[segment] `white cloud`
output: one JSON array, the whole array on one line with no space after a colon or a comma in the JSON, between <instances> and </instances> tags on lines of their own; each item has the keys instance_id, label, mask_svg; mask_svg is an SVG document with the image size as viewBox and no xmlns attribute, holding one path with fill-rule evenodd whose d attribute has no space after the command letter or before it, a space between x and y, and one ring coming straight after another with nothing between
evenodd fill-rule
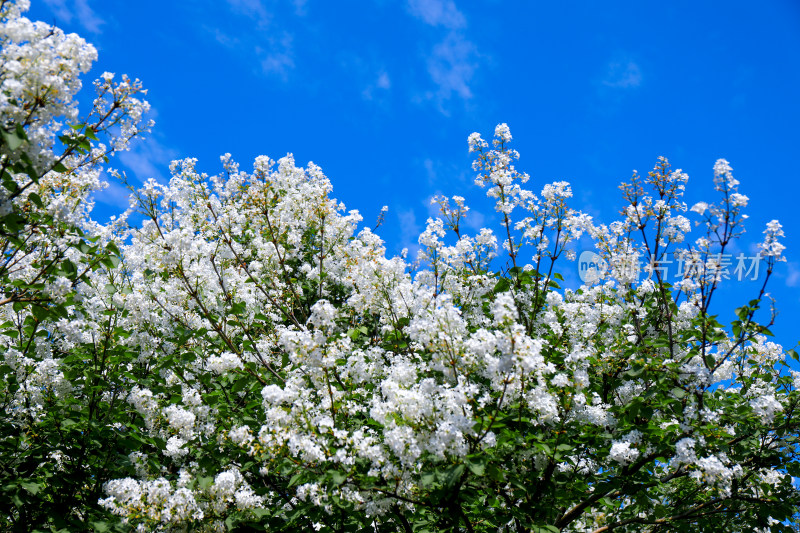
<instances>
[{"instance_id":1,"label":"white cloud","mask_svg":"<svg viewBox=\"0 0 800 533\"><path fill-rule=\"evenodd\" d=\"M437 181L437 172L434 161L430 158L426 158L423 162L423 165L425 169L428 180L428 184L431 185L435 184Z\"/></svg>"},{"instance_id":2,"label":"white cloud","mask_svg":"<svg viewBox=\"0 0 800 533\"><path fill-rule=\"evenodd\" d=\"M284 32L280 39L270 39L269 45L269 49L265 50L257 46L256 51L261 58L260 64L263 72L269 74L275 74L286 80L288 76L289 71L294 68L294 56L292 46L292 35L288 33Z\"/></svg>"},{"instance_id":3,"label":"white cloud","mask_svg":"<svg viewBox=\"0 0 800 533\"><path fill-rule=\"evenodd\" d=\"M442 103L455 95L465 100L473 97L469 85L477 66L477 50L474 44L465 37L462 31L467 25L466 18L457 8L453 0L408 0L407 7L411 15L431 26L444 28L449 30L445 38L434 46L427 60L427 70L432 80L438 87L437 92L427 95L429 99L435 99L443 112Z\"/></svg>"},{"instance_id":4,"label":"white cloud","mask_svg":"<svg viewBox=\"0 0 800 533\"><path fill-rule=\"evenodd\" d=\"M634 61L612 61L607 65L607 69L605 77L602 82L605 86L616 88L634 88L639 86L642 82L642 75L639 67Z\"/></svg>"},{"instance_id":5,"label":"white cloud","mask_svg":"<svg viewBox=\"0 0 800 533\"><path fill-rule=\"evenodd\" d=\"M214 38L219 44L228 49L239 58L250 55L254 56L255 63L259 66L262 73L270 75L276 75L286 81L290 72L294 67L294 53L292 44L293 38L291 34L287 32L282 33L280 37L270 36L265 39L260 36L241 34L237 36L230 35L218 28L212 28L206 27L205 29L213 34Z\"/></svg>"},{"instance_id":6,"label":"white cloud","mask_svg":"<svg viewBox=\"0 0 800 533\"><path fill-rule=\"evenodd\" d=\"M258 66L261 72L268 75L275 75L286 81L290 71L295 68L293 45L293 34L286 31L279 31L274 23L274 13L267 9L263 0L224 0L231 12L245 17L247 21L237 24L235 34L218 28L207 28L221 45L231 50L239 59L244 58ZM305 3L303 0L294 0L295 14L303 16Z\"/></svg>"},{"instance_id":7,"label":"white cloud","mask_svg":"<svg viewBox=\"0 0 800 533\"><path fill-rule=\"evenodd\" d=\"M466 26L466 20L464 16L457 8L452 0L408 0L407 6L410 13L427 24L433 26L441 26L450 29L454 29L461 28Z\"/></svg>"},{"instance_id":8,"label":"white cloud","mask_svg":"<svg viewBox=\"0 0 800 533\"><path fill-rule=\"evenodd\" d=\"M415 213L413 209L399 210L397 213L400 226L400 245L409 250L409 257L412 258L416 256L416 253L419 249L418 239L421 232L421 228L417 222Z\"/></svg>"},{"instance_id":9,"label":"white cloud","mask_svg":"<svg viewBox=\"0 0 800 533\"><path fill-rule=\"evenodd\" d=\"M475 233L479 233L482 228L486 227L486 216L481 212L471 208L467 213L463 221L463 226L474 231Z\"/></svg>"},{"instance_id":10,"label":"white cloud","mask_svg":"<svg viewBox=\"0 0 800 533\"><path fill-rule=\"evenodd\" d=\"M440 103L445 100L449 100L454 95L466 100L472 98L472 92L469 86L477 68L478 53L474 44L457 33L450 33L443 41L434 46L433 50L428 59L428 71L432 80L438 87L435 97Z\"/></svg>"},{"instance_id":11,"label":"white cloud","mask_svg":"<svg viewBox=\"0 0 800 533\"><path fill-rule=\"evenodd\" d=\"M442 194L442 190L452 192L455 190L463 190L465 186L468 187L473 183L473 177L471 173L467 173L462 166L451 162L447 162L427 158L418 162L423 167L429 188L435 191L435 194Z\"/></svg>"},{"instance_id":12,"label":"white cloud","mask_svg":"<svg viewBox=\"0 0 800 533\"><path fill-rule=\"evenodd\" d=\"M454 0L407 0L406 5L408 13L427 25L446 30L444 38L433 46L426 58L428 74L437 89L417 94L416 101L434 101L443 115L450 115L445 103L455 97L465 101L471 99L473 94L470 87L476 72L480 55L475 44L466 37L467 20L463 13L457 8Z\"/></svg>"},{"instance_id":13,"label":"white cloud","mask_svg":"<svg viewBox=\"0 0 800 533\"><path fill-rule=\"evenodd\" d=\"M142 183L151 178L163 183L168 182L169 170L169 163L178 156L176 151L159 143L155 138L139 139L133 143L131 150L119 154L118 158L130 172L126 173L130 183L134 185Z\"/></svg>"},{"instance_id":14,"label":"white cloud","mask_svg":"<svg viewBox=\"0 0 800 533\"><path fill-rule=\"evenodd\" d=\"M94 198L98 203L116 207L119 211L112 214L117 215L128 208L130 204L130 200L131 192L123 185L106 176L108 186L102 191L95 193Z\"/></svg>"},{"instance_id":15,"label":"white cloud","mask_svg":"<svg viewBox=\"0 0 800 533\"><path fill-rule=\"evenodd\" d=\"M383 89L388 89L392 86L389 78L386 72L381 72L376 83L376 87Z\"/></svg>"},{"instance_id":16,"label":"white cloud","mask_svg":"<svg viewBox=\"0 0 800 533\"><path fill-rule=\"evenodd\" d=\"M292 0L295 8L295 14L298 16L305 16L307 13L307 0Z\"/></svg>"},{"instance_id":17,"label":"white cloud","mask_svg":"<svg viewBox=\"0 0 800 533\"><path fill-rule=\"evenodd\" d=\"M380 90L383 91L388 91L391 87L391 81L388 75L385 71L381 70L376 79L365 88L362 92L362 96L367 100L372 100L375 96L376 91Z\"/></svg>"},{"instance_id":18,"label":"white cloud","mask_svg":"<svg viewBox=\"0 0 800 533\"><path fill-rule=\"evenodd\" d=\"M787 266L788 274L787 272L785 284L789 287L796 287L800 286L800 265L796 262L788 262Z\"/></svg>"},{"instance_id":19,"label":"white cloud","mask_svg":"<svg viewBox=\"0 0 800 533\"><path fill-rule=\"evenodd\" d=\"M272 17L260 0L225 0L233 12L240 14L257 21L259 25L264 26L268 25L271 21Z\"/></svg>"},{"instance_id":20,"label":"white cloud","mask_svg":"<svg viewBox=\"0 0 800 533\"><path fill-rule=\"evenodd\" d=\"M72 22L73 18L86 30L96 34L101 32L101 26L106 22L97 16L89 5L88 0L45 0L45 3L53 14L64 22L68 24Z\"/></svg>"},{"instance_id":21,"label":"white cloud","mask_svg":"<svg viewBox=\"0 0 800 533\"><path fill-rule=\"evenodd\" d=\"M237 38L229 35L217 28L210 29L214 34L214 38L218 43L227 48L233 48L238 46L240 42Z\"/></svg>"}]
</instances>

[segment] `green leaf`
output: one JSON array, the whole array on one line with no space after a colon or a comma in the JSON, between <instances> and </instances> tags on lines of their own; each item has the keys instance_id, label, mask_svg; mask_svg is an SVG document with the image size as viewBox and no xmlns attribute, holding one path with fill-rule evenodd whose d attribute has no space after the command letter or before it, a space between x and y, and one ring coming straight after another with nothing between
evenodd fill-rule
<instances>
[{"instance_id":1,"label":"green leaf","mask_svg":"<svg viewBox=\"0 0 800 533\"><path fill-rule=\"evenodd\" d=\"M32 305L31 311L35 318L40 322L44 321L48 318L50 314L49 310L41 306L37 305Z\"/></svg>"},{"instance_id":2,"label":"green leaf","mask_svg":"<svg viewBox=\"0 0 800 533\"><path fill-rule=\"evenodd\" d=\"M419 481L420 486L427 488L431 487L435 481L435 475L432 473L425 473L420 476Z\"/></svg>"},{"instance_id":3,"label":"green leaf","mask_svg":"<svg viewBox=\"0 0 800 533\"><path fill-rule=\"evenodd\" d=\"M43 485L38 483L32 482L21 482L20 485L23 488L28 492L33 495L37 494L43 489Z\"/></svg>"},{"instance_id":4,"label":"green leaf","mask_svg":"<svg viewBox=\"0 0 800 533\"><path fill-rule=\"evenodd\" d=\"M486 466L487 462L488 462L486 458L481 457L479 458L468 458L466 462L469 469L474 475L479 476L484 476L486 472Z\"/></svg>"},{"instance_id":5,"label":"green leaf","mask_svg":"<svg viewBox=\"0 0 800 533\"><path fill-rule=\"evenodd\" d=\"M489 463L486 468L486 473L488 477L495 481L499 482L503 482L505 478L501 470L497 468L493 463Z\"/></svg>"},{"instance_id":6,"label":"green leaf","mask_svg":"<svg viewBox=\"0 0 800 533\"><path fill-rule=\"evenodd\" d=\"M548 525L533 525L531 531L534 533L559 533L560 530L554 526Z\"/></svg>"},{"instance_id":7,"label":"green leaf","mask_svg":"<svg viewBox=\"0 0 800 533\"><path fill-rule=\"evenodd\" d=\"M40 208L44 207L43 206L43 203L39 195L35 193L32 193L28 195L29 200L35 205Z\"/></svg>"},{"instance_id":8,"label":"green leaf","mask_svg":"<svg viewBox=\"0 0 800 533\"><path fill-rule=\"evenodd\" d=\"M327 473L329 473L332 483L336 486L343 484L346 480L348 476L344 473L340 472L336 470L331 470Z\"/></svg>"},{"instance_id":9,"label":"green leaf","mask_svg":"<svg viewBox=\"0 0 800 533\"><path fill-rule=\"evenodd\" d=\"M761 334L768 336L774 336L774 335L767 327L759 325L756 325L756 330Z\"/></svg>"},{"instance_id":10,"label":"green leaf","mask_svg":"<svg viewBox=\"0 0 800 533\"><path fill-rule=\"evenodd\" d=\"M686 391L680 388L676 387L677 388L673 388L671 392L674 397L678 399L683 399L686 395Z\"/></svg>"},{"instance_id":11,"label":"green leaf","mask_svg":"<svg viewBox=\"0 0 800 533\"><path fill-rule=\"evenodd\" d=\"M115 243L111 242L109 242L106 246L106 250L115 255L120 256L122 255Z\"/></svg>"},{"instance_id":12,"label":"green leaf","mask_svg":"<svg viewBox=\"0 0 800 533\"><path fill-rule=\"evenodd\" d=\"M505 292L509 289L511 285L510 281L506 278L501 278L496 284L493 290L494 293L500 293Z\"/></svg>"},{"instance_id":13,"label":"green leaf","mask_svg":"<svg viewBox=\"0 0 800 533\"><path fill-rule=\"evenodd\" d=\"M448 470L446 479L445 483L448 488L451 488L459 481L465 470L465 465L460 464L454 466Z\"/></svg>"},{"instance_id":14,"label":"green leaf","mask_svg":"<svg viewBox=\"0 0 800 533\"><path fill-rule=\"evenodd\" d=\"M64 273L69 277L71 277L77 274L77 269L75 265L70 260L66 259L61 264L61 268Z\"/></svg>"},{"instance_id":15,"label":"green leaf","mask_svg":"<svg viewBox=\"0 0 800 533\"><path fill-rule=\"evenodd\" d=\"M14 151L18 149L23 143L27 137L24 132L23 128L21 136L20 133L21 126L11 133L5 130L0 130L0 134L8 147L10 151Z\"/></svg>"},{"instance_id":16,"label":"green leaf","mask_svg":"<svg viewBox=\"0 0 800 533\"><path fill-rule=\"evenodd\" d=\"M104 521L94 521L91 523L92 527L92 531L99 533L104 533L110 531L111 527L108 522Z\"/></svg>"}]
</instances>

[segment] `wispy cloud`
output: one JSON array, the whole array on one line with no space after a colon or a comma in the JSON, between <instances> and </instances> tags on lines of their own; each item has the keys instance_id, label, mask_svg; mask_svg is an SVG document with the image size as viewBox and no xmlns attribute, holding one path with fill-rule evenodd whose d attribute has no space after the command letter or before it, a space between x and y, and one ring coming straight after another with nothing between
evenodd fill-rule
<instances>
[{"instance_id":1,"label":"wispy cloud","mask_svg":"<svg viewBox=\"0 0 800 533\"><path fill-rule=\"evenodd\" d=\"M451 192L454 190L460 190L472 183L473 177L461 166L452 162L447 162L427 158L418 162L424 170L428 185L430 189L439 191L443 190Z\"/></svg>"},{"instance_id":2,"label":"wispy cloud","mask_svg":"<svg viewBox=\"0 0 800 533\"><path fill-rule=\"evenodd\" d=\"M407 8L412 15L429 25L434 26L441 26L450 29L456 29L466 27L466 20L464 16L457 8L453 0L408 0Z\"/></svg>"},{"instance_id":3,"label":"wispy cloud","mask_svg":"<svg viewBox=\"0 0 800 533\"><path fill-rule=\"evenodd\" d=\"M123 185L105 176L107 180L107 187L94 195L94 200L99 203L115 207L117 211L115 215L127 209L130 203L131 192Z\"/></svg>"},{"instance_id":4,"label":"wispy cloud","mask_svg":"<svg viewBox=\"0 0 800 533\"><path fill-rule=\"evenodd\" d=\"M470 83L478 66L478 52L474 44L459 33L450 33L443 41L435 45L428 59L428 72L438 88L434 96L439 103L445 100L449 100L454 95L466 100L472 98L472 92L470 88Z\"/></svg>"},{"instance_id":5,"label":"wispy cloud","mask_svg":"<svg viewBox=\"0 0 800 533\"><path fill-rule=\"evenodd\" d=\"M130 204L131 192L124 186L105 175L103 177L108 185L104 190L94 193L94 200L99 203L116 207L119 212L125 211Z\"/></svg>"},{"instance_id":6,"label":"wispy cloud","mask_svg":"<svg viewBox=\"0 0 800 533\"><path fill-rule=\"evenodd\" d=\"M106 22L98 16L89 5L88 0L45 0L45 3L53 14L64 23L69 24L75 19L77 23L90 33L97 34L101 32L101 26Z\"/></svg>"},{"instance_id":7,"label":"wispy cloud","mask_svg":"<svg viewBox=\"0 0 800 533\"><path fill-rule=\"evenodd\" d=\"M271 14L266 8L260 0L225 0L225 1L234 13L240 14L256 21L261 26L268 26L272 20Z\"/></svg>"},{"instance_id":8,"label":"wispy cloud","mask_svg":"<svg viewBox=\"0 0 800 533\"><path fill-rule=\"evenodd\" d=\"M408 249L409 253L409 257L415 257L419 248L418 239L421 232L421 228L417 221L415 213L413 209L407 209L397 211L398 220L400 227L400 245L404 248Z\"/></svg>"},{"instance_id":9,"label":"wispy cloud","mask_svg":"<svg viewBox=\"0 0 800 533\"><path fill-rule=\"evenodd\" d=\"M389 78L386 72L381 72L376 82L376 87L383 89L388 89L392 86Z\"/></svg>"},{"instance_id":10,"label":"wispy cloud","mask_svg":"<svg viewBox=\"0 0 800 533\"><path fill-rule=\"evenodd\" d=\"M208 28L214 35L215 40L220 44L227 48L233 48L239 46L240 40L233 36L227 34L218 28Z\"/></svg>"},{"instance_id":11,"label":"wispy cloud","mask_svg":"<svg viewBox=\"0 0 800 533\"><path fill-rule=\"evenodd\" d=\"M479 211L474 209L470 209L465 216L463 223L465 227L477 233L479 233L482 228L486 227L487 223L486 221L486 217L483 213Z\"/></svg>"},{"instance_id":12,"label":"wispy cloud","mask_svg":"<svg viewBox=\"0 0 800 533\"><path fill-rule=\"evenodd\" d=\"M365 54L361 51L357 53L352 51L344 51L337 54L338 65L342 71L346 73L346 78L352 81L353 85L348 89L356 88L360 93L362 98L367 101L374 101L380 104L384 103L393 86L393 81L382 59L372 51Z\"/></svg>"},{"instance_id":13,"label":"wispy cloud","mask_svg":"<svg viewBox=\"0 0 800 533\"><path fill-rule=\"evenodd\" d=\"M307 0L292 0L295 8L295 14L300 17L307 15Z\"/></svg>"},{"instance_id":14,"label":"wispy cloud","mask_svg":"<svg viewBox=\"0 0 800 533\"><path fill-rule=\"evenodd\" d=\"M362 96L367 100L374 100L376 93L383 91L388 91L391 87L391 81L388 75L385 71L381 70L374 81L368 84L366 88L362 92Z\"/></svg>"},{"instance_id":15,"label":"wispy cloud","mask_svg":"<svg viewBox=\"0 0 800 533\"><path fill-rule=\"evenodd\" d=\"M132 185L142 183L151 178L163 183L167 183L169 174L168 168L171 161L178 157L177 151L162 144L155 138L150 137L133 143L130 151L123 152L118 156L121 163L126 167L128 179Z\"/></svg>"},{"instance_id":16,"label":"wispy cloud","mask_svg":"<svg viewBox=\"0 0 800 533\"><path fill-rule=\"evenodd\" d=\"M630 60L624 61L612 61L608 63L605 76L602 81L602 84L609 87L625 89L630 88L635 88L641 85L642 81L642 75L641 70L638 64Z\"/></svg>"},{"instance_id":17,"label":"wispy cloud","mask_svg":"<svg viewBox=\"0 0 800 533\"><path fill-rule=\"evenodd\" d=\"M788 272L786 276L785 284L789 287L800 287L800 265L796 262L790 262L786 264Z\"/></svg>"},{"instance_id":18,"label":"wispy cloud","mask_svg":"<svg viewBox=\"0 0 800 533\"><path fill-rule=\"evenodd\" d=\"M269 47L265 49L260 46L256 46L255 50L258 56L261 58L260 62L263 73L277 75L285 81L287 81L289 72L295 67L292 43L293 39L292 35L287 32L283 32L279 39L273 38L269 38Z\"/></svg>"},{"instance_id":19,"label":"wispy cloud","mask_svg":"<svg viewBox=\"0 0 800 533\"><path fill-rule=\"evenodd\" d=\"M428 184L431 185L435 184L437 181L437 172L434 161L430 158L426 158L423 162L423 166L425 169L428 180Z\"/></svg>"},{"instance_id":20,"label":"wispy cloud","mask_svg":"<svg viewBox=\"0 0 800 533\"><path fill-rule=\"evenodd\" d=\"M407 0L407 12L428 26L445 29L446 32L441 40L434 45L426 57L427 72L436 88L426 92L420 100L434 101L442 113L448 116L447 102L455 98L465 101L473 97L471 86L479 64L480 55L476 46L466 35L467 19L452 0Z\"/></svg>"},{"instance_id":21,"label":"wispy cloud","mask_svg":"<svg viewBox=\"0 0 800 533\"><path fill-rule=\"evenodd\" d=\"M136 188L151 178L162 183L167 183L169 175L169 163L179 156L176 151L163 145L155 138L133 140L129 151L119 153L117 159L122 168L116 169L124 172L127 184ZM131 193L126 186L113 178L105 175L108 185L105 189L95 194L95 200L100 203L118 208L120 212L128 207Z\"/></svg>"},{"instance_id":22,"label":"wispy cloud","mask_svg":"<svg viewBox=\"0 0 800 533\"><path fill-rule=\"evenodd\" d=\"M240 59L245 58L252 64L257 65L261 73L276 76L287 82L290 72L295 68L295 56L293 48L294 35L288 31L279 29L274 20L275 16L261 0L225 0L228 10L235 15L242 16L235 21L235 31L228 29L234 27L229 23L226 28L219 27L205 27L219 44L228 49ZM304 2L297 0L295 4L295 14L301 16L304 12Z\"/></svg>"}]
</instances>

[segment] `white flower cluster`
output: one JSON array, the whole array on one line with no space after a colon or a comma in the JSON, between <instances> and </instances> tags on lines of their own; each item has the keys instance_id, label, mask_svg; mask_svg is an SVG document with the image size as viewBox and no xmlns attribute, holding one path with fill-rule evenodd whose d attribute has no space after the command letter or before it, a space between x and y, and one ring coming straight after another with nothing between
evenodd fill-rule
<instances>
[{"instance_id":1,"label":"white flower cluster","mask_svg":"<svg viewBox=\"0 0 800 533\"><path fill-rule=\"evenodd\" d=\"M4 145L2 157L21 160L23 152L44 174L34 188L29 176L13 176L25 194L1 193L0 215L38 208L57 225L81 229L68 235L27 227L25 254L10 254L2 283L11 290L0 307L0 349L12 387L4 391L5 419L26 436L58 401L87 402L103 379L112 384L96 395L125 414L106 428L116 432L138 431L145 448L127 453L126 473L107 483L101 505L140 530L224 529L225 518L246 517L265 507L277 521L300 508L316 514L304 527L318 528L342 506L375 522L436 505L424 500L439 489L484 476L493 479L494 510L512 521L532 505L519 484L543 476L585 496L615 476L652 470L660 501L677 498L686 486L673 489L672 478L714 497L730 497L735 490L790 494L789 482L779 468L752 467L753 452L784 453L790 445L773 437L781 416L794 411L800 377L782 375L783 348L766 340L746 318L736 326L746 331L730 335L709 318L708 303L722 275L716 252L741 233L746 203L727 161L717 161L714 180L723 204L697 203L690 211L681 198L688 177L661 158L645 179L637 175L621 188L629 204L620 221L601 226L568 205L574 193L567 182L546 183L536 195L524 187L530 176L517 170L508 125L497 125L491 146L476 133L468 138L478 178L502 219L500 233L508 257L498 262L498 236L488 228L468 235L461 221L470 213L463 196L435 197L443 217L431 217L419 238L420 254L413 265L403 257L387 258L383 241L369 229L358 230L362 218L331 197L332 184L314 163L299 168L290 154L276 162L262 155L246 172L226 153L219 176L201 173L195 158L172 162L170 183L147 182L134 199L146 219L138 229L123 230L126 216L104 227L91 220L89 195L101 187L102 161L149 127L140 82L106 72L95 85L97 96L85 125L67 129L56 148L57 119L76 121L75 94L96 53L85 41L20 16L27 3L2 3L3 77L0 114L5 124L23 124L28 141ZM556 259L575 256L574 244L588 235L610 270L576 290L559 288ZM584 517L566 515L559 528L611 529L616 516L639 504L622 496L619 509L587 499ZM644 258L654 265L680 244L693 269L670 290L652 267L641 283L634 268ZM773 264L783 258L782 227L770 221L760 252ZM119 375L68 371L77 363L88 366L111 346ZM14 289L39 285L56 312L47 314ZM702 218L707 234L688 244L691 213ZM47 455L59 469L69 468L72 453L58 449ZM768 436L756 444L731 438L744 430ZM120 258L102 254L102 247L121 248ZM41 266L58 262L62 268L49 272ZM34 324L41 334L20 335Z\"/></svg>"},{"instance_id":2,"label":"white flower cluster","mask_svg":"<svg viewBox=\"0 0 800 533\"><path fill-rule=\"evenodd\" d=\"M614 281L559 294L533 282L530 291L508 290L491 295L493 283L479 257L491 258L494 236L486 230L474 237L461 234L457 222L468 211L461 198L437 198L445 219L431 218L420 238L422 268L410 277L401 258L386 259L382 242L368 230L355 234L360 217L329 198L330 184L316 167L297 168L290 156L277 163L261 157L248 175L226 155L226 179L198 174L194 159L175 163L169 187L152 183L144 193L157 207L151 220L135 233L124 253L138 282L124 300L135 342L143 341L154 358L172 348L153 346L140 325L168 339L176 326L209 330L227 349L191 365L191 373L241 377L251 367L281 378L261 386L261 427L210 428L218 442L228 442L262 463L262 473L271 472L285 453L308 465L328 464L347 471L361 463L375 479L391 480L394 494L409 498L418 492L421 462L461 460L475 450L496 445L496 431L476 427L476 418L509 405L525 406L534 427L597 427L616 435L607 445L608 464L604 467L584 456L574 459L583 471L632 466L656 445L640 429L623 429L620 416L647 388L642 379L626 379L611 398L602 398L593 387L596 367L630 364L618 350L658 335L657 330L637 327L652 312L641 302L661 296L655 281L643 282L630 301L616 287L633 283L624 269L644 251L622 237L622 230L593 227L590 219L567 208L570 186L562 181L544 187L540 200L517 187L526 180L515 173L506 152L483 153L484 143L477 137L470 139L493 190L505 215L517 204L532 213L525 223L509 226L528 235L517 243L544 243L547 231L572 236L555 240L562 247L586 230L607 245ZM139 390L131 401L152 423L153 432L169 435L164 455L184 462L199 436L194 407L161 404ZM739 470L719 453L697 457L694 437L682 437L665 469L691 468L693 479L717 487L728 487ZM664 220L663 246L681 242L689 228L677 202L647 201L645 208L629 213L627 224L640 224L649 216ZM701 357L683 358L676 378L684 389L732 379L734 365L725 359L710 372ZM335 489L335 494L371 514L382 514L392 500L354 485ZM308 482L296 487L296 498L330 510L332 493L322 484ZM782 409L779 402L764 395L740 401L766 424ZM407 341L401 348L371 341L364 316L374 319L380 334ZM697 306L686 302L674 318L676 327L688 327L697 315ZM687 176L666 170L657 185L680 192ZM687 404L684 421L666 422L664 427L687 431L696 406ZM219 479L217 495L238 479L232 472ZM306 309L297 302L310 289L317 297ZM498 151L511 136L501 127L494 146ZM764 343L749 346L759 354L770 353L771 347ZM554 335L558 338L559 366L552 363ZM449 229L459 234L456 246L445 244ZM720 420L719 413L705 409L705 420ZM532 299L533 290L543 291L542 303ZM231 487L224 502L238 501ZM544 468L545 456L536 456L537 468ZM152 302L165 311L154 315ZM140 274L146 270L170 276ZM228 315L223 324L214 317ZM538 317L525 325L526 316Z\"/></svg>"},{"instance_id":3,"label":"white flower cluster","mask_svg":"<svg viewBox=\"0 0 800 533\"><path fill-rule=\"evenodd\" d=\"M147 481L128 478L108 482L105 487L108 497L100 500L100 504L115 514L125 517L133 515L168 527L194 522L198 522L213 526L215 521L214 517L224 516L229 509L241 511L251 510L263 507L263 498L257 496L238 470L233 467L218 474L207 488L191 489L199 483L189 472L182 470L177 485L172 484L164 478Z\"/></svg>"},{"instance_id":4,"label":"white flower cluster","mask_svg":"<svg viewBox=\"0 0 800 533\"><path fill-rule=\"evenodd\" d=\"M610 459L624 466L634 462L640 456L640 452L635 446L641 442L642 434L637 430L635 430L624 436L621 440L613 442L609 453Z\"/></svg>"},{"instance_id":5,"label":"white flower cluster","mask_svg":"<svg viewBox=\"0 0 800 533\"><path fill-rule=\"evenodd\" d=\"M759 246L761 255L768 258L773 258L777 261L786 261L782 254L785 249L784 245L778 242L778 238L785 236L781 225L777 220L773 220L766 224L768 225L764 231L765 237L763 242Z\"/></svg>"}]
</instances>

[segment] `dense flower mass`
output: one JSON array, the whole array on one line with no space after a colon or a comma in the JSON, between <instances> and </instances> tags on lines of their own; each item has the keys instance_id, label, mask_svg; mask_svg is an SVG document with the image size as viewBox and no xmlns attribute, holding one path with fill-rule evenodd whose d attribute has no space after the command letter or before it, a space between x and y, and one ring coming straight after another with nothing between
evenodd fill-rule
<instances>
[{"instance_id":1,"label":"dense flower mass","mask_svg":"<svg viewBox=\"0 0 800 533\"><path fill-rule=\"evenodd\" d=\"M791 531L798 526L798 373L788 369L783 348L768 340L769 330L755 321L776 263L783 260L782 227L772 220L759 247L763 285L727 328L709 310L724 275L720 258L743 231L747 201L728 161L716 162L713 183L722 200L687 206L682 197L689 177L662 157L651 172L623 184L623 219L603 225L570 206L573 189L562 181L530 188L506 124L498 125L491 144L474 132L468 140L477 181L497 210L498 227L467 234L462 222L470 213L463 196L433 198L442 215L428 219L415 262L388 256L383 240L333 197L330 180L312 163L300 168L290 154L276 161L262 155L245 171L226 153L220 174L208 176L193 158L172 162L170 183L147 182L133 194L132 207L145 217L139 227L126 224L130 210L106 226L91 220L91 198L111 157L151 126L139 82L103 74L91 112L81 119L73 99L97 52L80 38L23 18L26 2L0 3L2 52L0 244L2 248L0 311L0 457L3 461L0 524L14 530L227 531L273 530L324 531ZM575 289L562 287L563 262L576 259L577 244L592 248L593 274ZM658 267L674 257L684 264L683 278L670 285Z\"/></svg>"}]
</instances>

